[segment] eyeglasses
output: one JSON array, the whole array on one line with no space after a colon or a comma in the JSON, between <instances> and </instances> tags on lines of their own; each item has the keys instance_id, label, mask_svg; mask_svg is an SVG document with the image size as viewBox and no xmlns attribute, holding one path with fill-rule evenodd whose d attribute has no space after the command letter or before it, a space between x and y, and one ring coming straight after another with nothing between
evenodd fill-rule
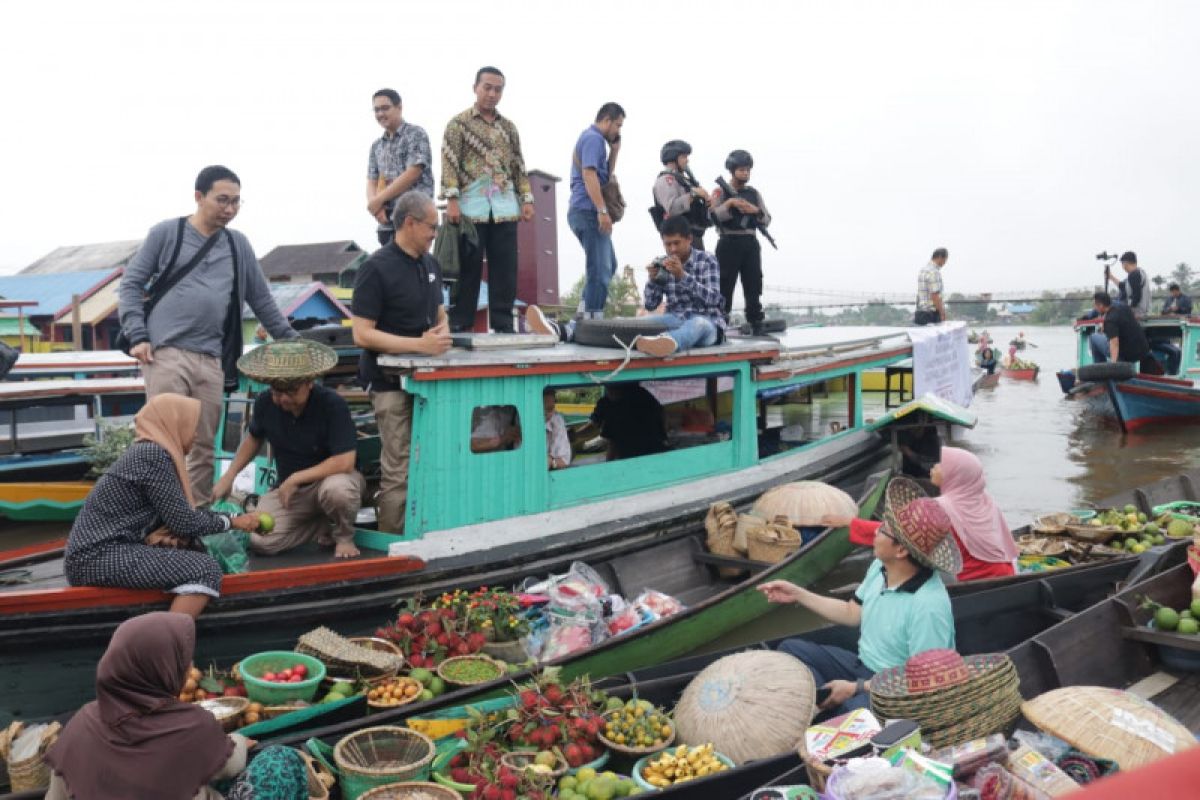
<instances>
[{"instance_id":1,"label":"eyeglasses","mask_svg":"<svg viewBox=\"0 0 1200 800\"><path fill-rule=\"evenodd\" d=\"M222 208L238 208L242 203L242 199L240 196L234 197L222 196L214 197L214 201Z\"/></svg>"},{"instance_id":2,"label":"eyeglasses","mask_svg":"<svg viewBox=\"0 0 1200 800\"><path fill-rule=\"evenodd\" d=\"M414 217L413 221L422 225L426 226L435 234L440 228L440 224L436 223L431 223L424 220L416 219Z\"/></svg>"},{"instance_id":3,"label":"eyeglasses","mask_svg":"<svg viewBox=\"0 0 1200 800\"><path fill-rule=\"evenodd\" d=\"M386 113L397 106L391 105L387 105L385 106L375 106L373 109L375 114L377 115Z\"/></svg>"}]
</instances>

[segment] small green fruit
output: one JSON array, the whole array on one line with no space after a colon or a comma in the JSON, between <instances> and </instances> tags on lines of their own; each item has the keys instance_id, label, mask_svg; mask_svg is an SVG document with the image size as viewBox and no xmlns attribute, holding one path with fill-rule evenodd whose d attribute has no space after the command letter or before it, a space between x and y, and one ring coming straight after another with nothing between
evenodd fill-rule
<instances>
[{"instance_id":1,"label":"small green fruit","mask_svg":"<svg viewBox=\"0 0 1200 800\"><path fill-rule=\"evenodd\" d=\"M275 527L275 521L273 516L268 513L259 513L259 530L265 534L271 533Z\"/></svg>"},{"instance_id":2,"label":"small green fruit","mask_svg":"<svg viewBox=\"0 0 1200 800\"><path fill-rule=\"evenodd\" d=\"M1155 612L1154 619L1155 626L1158 630L1165 631L1172 631L1176 630L1181 621L1179 613L1168 607L1161 607Z\"/></svg>"},{"instance_id":3,"label":"small green fruit","mask_svg":"<svg viewBox=\"0 0 1200 800\"><path fill-rule=\"evenodd\" d=\"M436 697L444 693L446 689L445 682L438 676L434 675L425 687Z\"/></svg>"},{"instance_id":4,"label":"small green fruit","mask_svg":"<svg viewBox=\"0 0 1200 800\"><path fill-rule=\"evenodd\" d=\"M410 671L409 676L420 683L424 686L428 685L434 676L434 675L430 670L423 668L416 668Z\"/></svg>"},{"instance_id":5,"label":"small green fruit","mask_svg":"<svg viewBox=\"0 0 1200 800\"><path fill-rule=\"evenodd\" d=\"M1200 622L1193 618L1181 619L1178 624L1177 631L1178 633L1188 635L1194 635L1200 632Z\"/></svg>"},{"instance_id":6,"label":"small green fruit","mask_svg":"<svg viewBox=\"0 0 1200 800\"><path fill-rule=\"evenodd\" d=\"M1194 599L1191 603L1189 607L1192 616L1195 617L1200 618L1200 599Z\"/></svg>"}]
</instances>

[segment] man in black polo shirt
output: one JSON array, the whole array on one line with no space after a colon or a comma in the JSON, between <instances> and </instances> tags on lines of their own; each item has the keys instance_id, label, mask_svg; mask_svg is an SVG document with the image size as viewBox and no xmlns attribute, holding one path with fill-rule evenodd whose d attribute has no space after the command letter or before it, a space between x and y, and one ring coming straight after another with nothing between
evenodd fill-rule
<instances>
[{"instance_id":1,"label":"man in black polo shirt","mask_svg":"<svg viewBox=\"0 0 1200 800\"><path fill-rule=\"evenodd\" d=\"M359 370L360 380L371 396L382 444L380 490L377 497L378 526L381 531L402 533L405 517L412 420L412 398L395 378L384 375L376 360L379 354L409 354L440 355L452 346L443 299L440 267L429 251L438 230L438 214L430 197L418 191L407 192L396 201L392 218L396 235L392 242L378 249L357 272L352 305L354 343L363 349Z\"/></svg>"},{"instance_id":2,"label":"man in black polo shirt","mask_svg":"<svg viewBox=\"0 0 1200 800\"><path fill-rule=\"evenodd\" d=\"M215 498L229 496L235 476L256 457L264 441L269 442L278 473L275 488L260 499L257 510L274 516L273 530L250 534L252 550L268 556L289 550L315 539L323 546L334 546L336 558L351 558L361 554L354 544L354 524L366 481L355 469L356 432L346 401L333 390L313 382L337 363L336 352L313 341L286 341L264 345L240 357L237 367L244 375L271 387L256 397L248 429L231 465L213 489Z\"/></svg>"},{"instance_id":3,"label":"man in black polo shirt","mask_svg":"<svg viewBox=\"0 0 1200 800\"><path fill-rule=\"evenodd\" d=\"M1146 336L1131 307L1124 304L1114 304L1107 292L1099 291L1094 294L1094 308L1103 318L1103 337L1092 336L1091 347L1093 359L1097 364L1109 360L1126 362L1142 366L1141 371L1153 374L1162 374L1154 358L1149 358L1150 348Z\"/></svg>"}]
</instances>

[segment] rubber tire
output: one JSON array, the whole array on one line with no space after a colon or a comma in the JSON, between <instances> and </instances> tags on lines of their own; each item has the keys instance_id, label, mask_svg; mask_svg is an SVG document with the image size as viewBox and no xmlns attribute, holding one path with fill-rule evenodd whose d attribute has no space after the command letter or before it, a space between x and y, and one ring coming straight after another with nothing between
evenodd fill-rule
<instances>
[{"instance_id":1,"label":"rubber tire","mask_svg":"<svg viewBox=\"0 0 1200 800\"><path fill-rule=\"evenodd\" d=\"M1077 380L1090 382L1108 380L1124 381L1133 378L1138 373L1135 365L1125 362L1103 362L1105 363L1090 364L1079 367L1076 371Z\"/></svg>"},{"instance_id":2,"label":"rubber tire","mask_svg":"<svg viewBox=\"0 0 1200 800\"><path fill-rule=\"evenodd\" d=\"M572 341L577 344L596 347L617 348L618 344L614 340L614 336L628 348L637 336L654 336L669 330L665 324L646 318L631 318L597 319L582 319L577 322Z\"/></svg>"}]
</instances>

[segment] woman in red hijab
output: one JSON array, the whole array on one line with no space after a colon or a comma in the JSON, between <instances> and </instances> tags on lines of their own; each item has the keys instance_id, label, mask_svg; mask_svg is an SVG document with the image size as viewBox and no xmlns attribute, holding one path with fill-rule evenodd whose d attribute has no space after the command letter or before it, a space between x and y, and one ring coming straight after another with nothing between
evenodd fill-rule
<instances>
[{"instance_id":1,"label":"woman in red hijab","mask_svg":"<svg viewBox=\"0 0 1200 800\"><path fill-rule=\"evenodd\" d=\"M958 448L942 447L939 463L931 470L930 481L940 488L940 494L936 499L952 522L952 531L962 556L963 568L957 577L959 582L1014 575L1018 553L1014 539L1000 511L986 490L981 462L974 454Z\"/></svg>"}]
</instances>

